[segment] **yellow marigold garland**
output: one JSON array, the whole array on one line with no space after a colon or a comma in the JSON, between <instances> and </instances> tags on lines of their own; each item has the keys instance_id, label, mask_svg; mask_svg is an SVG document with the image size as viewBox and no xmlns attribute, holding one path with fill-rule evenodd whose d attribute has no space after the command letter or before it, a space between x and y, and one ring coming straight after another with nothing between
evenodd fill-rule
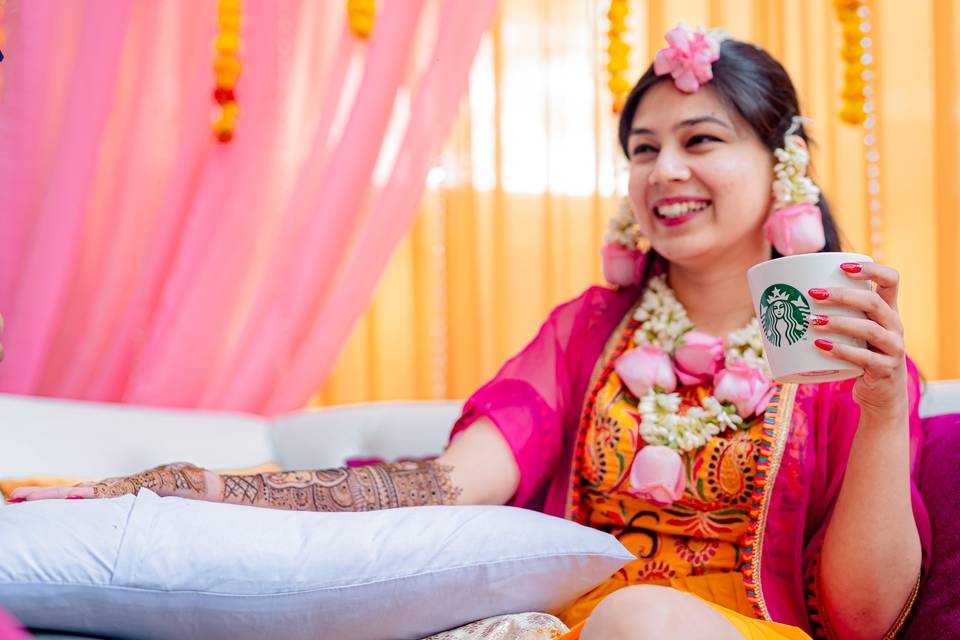
<instances>
[{"instance_id":1,"label":"yellow marigold garland","mask_svg":"<svg viewBox=\"0 0 960 640\"><path fill-rule=\"evenodd\" d=\"M608 59L607 70L609 74L608 86L613 96L613 113L620 113L630 89L630 85L624 76L628 68L628 58L631 47L622 39L626 29L625 21L628 11L628 0L611 0L607 15L610 25L608 32Z\"/></svg>"},{"instance_id":2,"label":"yellow marigold garland","mask_svg":"<svg viewBox=\"0 0 960 640\"><path fill-rule=\"evenodd\" d=\"M845 63L844 76L844 86L841 93L842 103L839 116L843 122L853 125L859 125L863 123L865 116L864 108L865 68L873 59L865 52L863 44L866 38L862 28L861 9L865 3L861 0L833 0L842 31L841 57Z\"/></svg>"},{"instance_id":3,"label":"yellow marigold garland","mask_svg":"<svg viewBox=\"0 0 960 640\"><path fill-rule=\"evenodd\" d=\"M216 79L216 85L213 96L214 101L218 105L217 114L212 127L213 133L218 141L226 143L232 140L239 111L234 90L242 70L239 54L241 46L240 34L242 23L242 0L218 0L218 18L219 32L214 40L215 57L213 65Z\"/></svg>"},{"instance_id":4,"label":"yellow marigold garland","mask_svg":"<svg viewBox=\"0 0 960 640\"><path fill-rule=\"evenodd\" d=\"M376 15L376 9L375 0L347 0L347 13L350 27L354 34L362 38L368 38L373 28Z\"/></svg>"}]
</instances>

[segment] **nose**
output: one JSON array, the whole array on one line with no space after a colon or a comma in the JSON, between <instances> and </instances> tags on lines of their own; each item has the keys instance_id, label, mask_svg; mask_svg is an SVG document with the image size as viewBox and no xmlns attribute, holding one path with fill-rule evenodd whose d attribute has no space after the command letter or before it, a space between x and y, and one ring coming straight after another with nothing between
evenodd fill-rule
<instances>
[{"instance_id":1,"label":"nose","mask_svg":"<svg viewBox=\"0 0 960 640\"><path fill-rule=\"evenodd\" d=\"M668 148L664 148L658 153L653 170L649 175L649 185L666 184L672 182L684 181L690 178L690 172L688 167L681 154L674 150Z\"/></svg>"}]
</instances>

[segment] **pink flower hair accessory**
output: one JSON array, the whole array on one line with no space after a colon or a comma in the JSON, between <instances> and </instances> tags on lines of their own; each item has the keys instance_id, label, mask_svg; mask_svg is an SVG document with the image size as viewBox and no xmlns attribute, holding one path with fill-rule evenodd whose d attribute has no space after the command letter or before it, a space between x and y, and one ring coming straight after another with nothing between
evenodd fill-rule
<instances>
[{"instance_id":1,"label":"pink flower hair accessory","mask_svg":"<svg viewBox=\"0 0 960 640\"><path fill-rule=\"evenodd\" d=\"M810 121L800 116L794 116L790 126L784 136L784 145L773 152L778 162L774 168L773 194L775 199L774 209L764 226L765 235L779 254L787 256L820 251L826 244L821 211L816 205L820 198L820 190L807 174L810 158L805 140L798 134L801 124Z\"/></svg>"},{"instance_id":2,"label":"pink flower hair accessory","mask_svg":"<svg viewBox=\"0 0 960 640\"><path fill-rule=\"evenodd\" d=\"M616 210L608 222L608 230L604 238L605 243L601 250L603 274L605 279L611 284L620 287L635 285L640 282L648 254L640 248L641 234L629 201L625 196L620 201Z\"/></svg>"},{"instance_id":3,"label":"pink flower hair accessory","mask_svg":"<svg viewBox=\"0 0 960 640\"><path fill-rule=\"evenodd\" d=\"M776 210L772 213L764 226L766 237L781 255L787 256L820 251L826 244L821 211L814 203L800 203Z\"/></svg>"},{"instance_id":4,"label":"pink flower hair accessory","mask_svg":"<svg viewBox=\"0 0 960 640\"><path fill-rule=\"evenodd\" d=\"M706 31L693 29L684 21L666 33L665 38L669 46L657 52L654 62L654 71L656 75L671 75L678 90L687 93L695 93L700 86L713 78L712 63L719 59L721 42L729 37L721 30Z\"/></svg>"}]
</instances>

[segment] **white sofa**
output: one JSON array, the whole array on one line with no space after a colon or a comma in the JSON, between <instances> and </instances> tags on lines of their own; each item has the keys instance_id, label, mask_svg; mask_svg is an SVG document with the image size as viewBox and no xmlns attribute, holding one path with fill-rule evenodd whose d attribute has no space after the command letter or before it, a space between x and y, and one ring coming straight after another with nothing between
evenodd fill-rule
<instances>
[{"instance_id":1,"label":"white sofa","mask_svg":"<svg viewBox=\"0 0 960 640\"><path fill-rule=\"evenodd\" d=\"M269 420L248 414L139 407L0 394L0 477L43 475L94 477L131 474L164 462L187 461L214 470L247 468L273 461L285 469L316 469L342 466L348 458L377 458L422 457L441 453L462 405L459 401L371 403L299 411Z\"/></svg>"},{"instance_id":2,"label":"white sofa","mask_svg":"<svg viewBox=\"0 0 960 640\"><path fill-rule=\"evenodd\" d=\"M462 405L461 401L438 401L369 403L303 410L269 420L248 414L139 407L0 394L0 477L51 475L78 477L95 477L130 474L164 462L187 461L213 470L238 469L274 462L286 469L315 469L342 466L348 458L379 458L422 457L441 453ZM960 380L929 382L920 408L923 416L960 412Z\"/></svg>"},{"instance_id":3,"label":"white sofa","mask_svg":"<svg viewBox=\"0 0 960 640\"><path fill-rule=\"evenodd\" d=\"M313 469L343 466L348 459L423 457L441 452L463 403L455 401L370 403L299 411L270 420L246 414L163 409L92 403L0 394L0 478L46 475L95 478L133 473L164 462L188 461L213 470L249 468L273 461L285 469ZM960 412L960 380L929 383L920 409L923 416ZM49 640L79 637L40 633L34 638Z\"/></svg>"}]
</instances>

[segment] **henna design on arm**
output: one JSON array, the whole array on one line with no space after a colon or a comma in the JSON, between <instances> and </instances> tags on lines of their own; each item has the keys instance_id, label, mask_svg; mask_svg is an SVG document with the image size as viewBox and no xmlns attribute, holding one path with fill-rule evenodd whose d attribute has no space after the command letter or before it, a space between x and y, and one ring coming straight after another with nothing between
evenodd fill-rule
<instances>
[{"instance_id":1,"label":"henna design on arm","mask_svg":"<svg viewBox=\"0 0 960 640\"><path fill-rule=\"evenodd\" d=\"M411 506L455 504L463 489L453 484L450 478L452 467L429 462L402 462L393 464L382 464L359 467L312 471L296 471L250 475L222 475L222 502L260 506L280 509L331 512L368 511Z\"/></svg>"},{"instance_id":2,"label":"henna design on arm","mask_svg":"<svg viewBox=\"0 0 960 640\"><path fill-rule=\"evenodd\" d=\"M136 494L140 488L147 488L162 496L167 495L180 495L184 497L198 498L205 496L207 488L204 469L188 463L172 463L159 466L128 477L109 478L92 485L95 498L107 498L130 494Z\"/></svg>"}]
</instances>

